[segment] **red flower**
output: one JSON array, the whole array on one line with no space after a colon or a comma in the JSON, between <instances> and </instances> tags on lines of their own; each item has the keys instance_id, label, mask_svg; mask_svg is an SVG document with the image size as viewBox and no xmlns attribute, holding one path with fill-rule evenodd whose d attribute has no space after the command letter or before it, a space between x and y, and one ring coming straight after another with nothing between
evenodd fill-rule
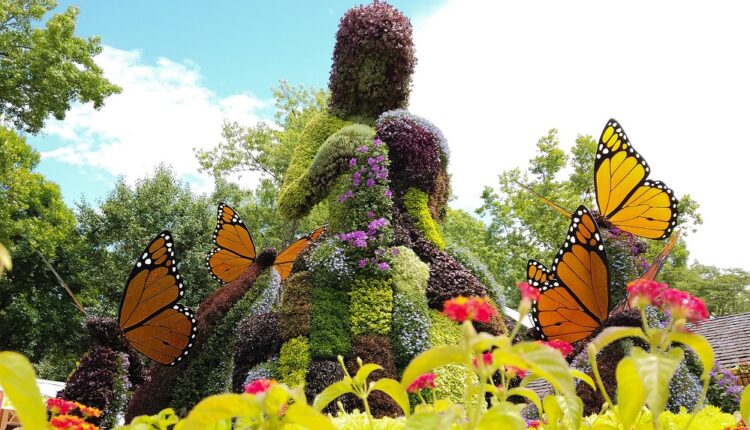
<instances>
[{"instance_id":1,"label":"red flower","mask_svg":"<svg viewBox=\"0 0 750 430\"><path fill-rule=\"evenodd\" d=\"M518 368L514 366L505 366L505 371L508 377L512 379L513 378L517 377L522 379L526 376L527 372L525 370Z\"/></svg>"},{"instance_id":2,"label":"red flower","mask_svg":"<svg viewBox=\"0 0 750 430\"><path fill-rule=\"evenodd\" d=\"M521 293L522 300L534 301L539 299L540 294L540 290L532 286L526 282L521 282L517 284L517 286Z\"/></svg>"},{"instance_id":3,"label":"red flower","mask_svg":"<svg viewBox=\"0 0 750 430\"><path fill-rule=\"evenodd\" d=\"M497 311L491 303L486 298L458 296L445 302L443 313L451 319L458 322L462 322L466 320L484 322L490 322L491 318L497 314Z\"/></svg>"},{"instance_id":4,"label":"red flower","mask_svg":"<svg viewBox=\"0 0 750 430\"><path fill-rule=\"evenodd\" d=\"M244 392L255 395L266 392L276 381L272 379L257 379L245 385Z\"/></svg>"},{"instance_id":5,"label":"red flower","mask_svg":"<svg viewBox=\"0 0 750 430\"><path fill-rule=\"evenodd\" d=\"M545 345L553 348L558 350L565 358L572 353L573 347L568 343L558 339L556 339L548 342L546 341L541 341L541 343Z\"/></svg>"},{"instance_id":6,"label":"red flower","mask_svg":"<svg viewBox=\"0 0 750 430\"><path fill-rule=\"evenodd\" d=\"M422 389L431 388L433 389L437 387L435 381L436 375L433 373L427 373L420 376L410 384L406 391L409 393L413 393L421 391Z\"/></svg>"},{"instance_id":7,"label":"red flower","mask_svg":"<svg viewBox=\"0 0 750 430\"><path fill-rule=\"evenodd\" d=\"M527 422L527 429L535 429L539 428L542 424L543 423L539 420L532 420Z\"/></svg>"},{"instance_id":8,"label":"red flower","mask_svg":"<svg viewBox=\"0 0 750 430\"><path fill-rule=\"evenodd\" d=\"M686 292L679 290L666 288L662 293L663 304L667 307L674 319L684 318L690 321L699 321L709 318L709 313L703 301L698 298L693 296Z\"/></svg>"},{"instance_id":9,"label":"red flower","mask_svg":"<svg viewBox=\"0 0 750 430\"><path fill-rule=\"evenodd\" d=\"M49 423L52 428L60 430L97 430L100 429L92 424L88 423L81 418L77 416L67 415L59 415L52 418Z\"/></svg>"},{"instance_id":10,"label":"red flower","mask_svg":"<svg viewBox=\"0 0 750 430\"><path fill-rule=\"evenodd\" d=\"M489 366L493 361L493 357L491 353L492 352L486 352L482 354L482 362L483 362L485 366ZM475 368L479 368L479 363L476 356L473 359L473 364Z\"/></svg>"},{"instance_id":11,"label":"red flower","mask_svg":"<svg viewBox=\"0 0 750 430\"><path fill-rule=\"evenodd\" d=\"M630 296L629 302L632 307L639 307L647 305L653 305L660 306L662 301L662 293L667 289L668 285L651 280L643 279L638 279L631 282L627 285L627 290Z\"/></svg>"},{"instance_id":12,"label":"red flower","mask_svg":"<svg viewBox=\"0 0 750 430\"><path fill-rule=\"evenodd\" d=\"M71 402L60 398L51 398L47 400L47 409L54 415L62 414L63 415L76 408L77 406L75 402Z\"/></svg>"}]
</instances>

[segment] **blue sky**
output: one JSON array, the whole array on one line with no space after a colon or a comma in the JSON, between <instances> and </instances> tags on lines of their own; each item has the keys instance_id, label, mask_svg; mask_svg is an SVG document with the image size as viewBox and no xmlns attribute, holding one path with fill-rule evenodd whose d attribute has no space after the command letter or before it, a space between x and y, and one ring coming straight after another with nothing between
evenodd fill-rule
<instances>
[{"instance_id":1,"label":"blue sky","mask_svg":"<svg viewBox=\"0 0 750 430\"><path fill-rule=\"evenodd\" d=\"M327 85L335 34L341 14L359 2L345 1L311 2L305 1L231 1L215 2L193 1L146 1L108 2L83 0L74 2L61 1L56 11L61 11L72 5L80 9L76 34L83 37L100 36L103 45L125 51L138 51L138 64L153 65L161 58L189 66L200 75L200 85L213 92L216 99L243 93L267 102L271 97L271 88L283 79L293 84L321 87ZM98 166L71 163L54 157L44 157L39 170L52 180L60 184L66 201L71 204L85 196L89 201L103 198L111 188L117 172ZM433 1L411 0L391 2L411 17L427 14L441 3ZM66 142L54 133L48 132L28 139L39 150L43 152L66 146ZM255 108L258 117L271 117L273 113L270 105ZM189 145L184 151L192 153Z\"/></svg>"},{"instance_id":2,"label":"blue sky","mask_svg":"<svg viewBox=\"0 0 750 430\"><path fill-rule=\"evenodd\" d=\"M750 229L737 228L737 215L750 210L744 186L750 182L746 159L750 159L750 134L743 132L750 114L750 57L743 55L750 32L744 18L750 15L750 3L716 0L709 5L697 2L633 0L625 6L617 2L540 0L529 2L485 0L394 1L412 20L417 59L408 109L434 122L446 134L451 150L453 206L471 211L479 206L482 187L496 184L499 172L524 167L534 155L536 141L553 127L558 129L562 148L570 148L578 134L598 135L609 118L617 118L627 131L631 141L651 166L654 179L663 180L679 197L689 193L699 204L705 224L685 235L693 259L705 264L750 269L750 257L744 245L750 241ZM199 172L192 148L209 149L221 141L221 122L226 119L249 125L271 117L271 88L280 80L320 87L327 85L332 47L340 16L355 3L340 1L211 2L140 1L77 1L80 12L78 35L101 35L104 50L97 60L111 80L124 88L123 94L110 97L101 111L74 105L64 122L50 121L43 134L28 139L43 155L40 171L60 184L68 204L82 197L96 201L107 194L119 174L131 184L165 162L198 193L212 190L211 178Z\"/></svg>"}]
</instances>

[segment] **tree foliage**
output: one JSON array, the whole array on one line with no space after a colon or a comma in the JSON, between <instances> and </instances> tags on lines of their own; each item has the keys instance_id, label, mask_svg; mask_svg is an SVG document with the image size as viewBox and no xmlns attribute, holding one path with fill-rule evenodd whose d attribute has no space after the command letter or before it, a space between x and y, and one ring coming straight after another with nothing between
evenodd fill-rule
<instances>
[{"instance_id":1,"label":"tree foliage","mask_svg":"<svg viewBox=\"0 0 750 430\"><path fill-rule=\"evenodd\" d=\"M120 88L107 80L93 58L102 50L98 36L85 39L74 36L78 8L68 7L63 13L55 14L42 27L40 22L48 12L56 7L55 0L0 0L0 116L21 130L35 134L43 128L45 120L52 114L58 121L63 119L72 102L92 103L95 109L101 108L106 97L120 92Z\"/></svg>"}]
</instances>

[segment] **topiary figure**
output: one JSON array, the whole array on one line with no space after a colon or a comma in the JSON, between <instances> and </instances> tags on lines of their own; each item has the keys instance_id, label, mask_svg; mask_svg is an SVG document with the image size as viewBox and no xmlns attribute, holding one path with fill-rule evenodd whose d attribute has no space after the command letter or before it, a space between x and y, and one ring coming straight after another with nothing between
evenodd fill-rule
<instances>
[{"instance_id":1,"label":"topiary figure","mask_svg":"<svg viewBox=\"0 0 750 430\"><path fill-rule=\"evenodd\" d=\"M457 342L459 326L438 314L444 301L459 295L488 296L487 288L453 256L443 250L445 243L439 228L449 194L448 149L442 133L433 124L402 109L407 103L414 60L410 21L392 6L378 1L351 9L342 19L337 35L330 81L330 109L309 122L297 143L279 195L280 214L295 221L306 215L317 204L326 204L329 215L328 238L313 247L294 266L294 274L282 286L282 297L277 328L282 346L277 348L275 336L265 339L251 331L245 334L268 344L252 348L266 357L278 348L277 376L290 385L305 382L309 399L342 374L336 368L337 355L344 356L349 372L357 372L357 357L384 367L371 377L396 377L409 361L432 345ZM375 393L369 402L374 416L398 416L403 412L386 397ZM453 369L443 369L442 377L452 394L457 394L466 380L453 377ZM498 333L504 330L502 317L480 328ZM242 361L244 369L255 363L248 354ZM266 324L258 317L243 324ZM344 408L352 408L351 399L343 399ZM494 294L495 303L503 303L502 295ZM433 330L436 319L441 323Z\"/></svg>"}]
</instances>

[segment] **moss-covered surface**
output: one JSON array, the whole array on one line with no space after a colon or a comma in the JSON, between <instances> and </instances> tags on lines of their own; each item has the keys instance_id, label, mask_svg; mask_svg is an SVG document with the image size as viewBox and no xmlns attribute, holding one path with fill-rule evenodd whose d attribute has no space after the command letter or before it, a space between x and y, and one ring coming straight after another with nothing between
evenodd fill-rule
<instances>
[{"instance_id":1,"label":"moss-covered surface","mask_svg":"<svg viewBox=\"0 0 750 430\"><path fill-rule=\"evenodd\" d=\"M320 360L335 360L338 355L348 356L351 348L351 336L348 317L349 313L349 295L348 291L340 289L335 286L323 285L317 285L313 293L312 329L310 335L310 352L313 359Z\"/></svg>"},{"instance_id":2,"label":"moss-covered surface","mask_svg":"<svg viewBox=\"0 0 750 430\"><path fill-rule=\"evenodd\" d=\"M415 227L424 237L440 249L445 248L445 241L442 235L438 229L437 224L431 216L428 204L428 196L425 192L415 188L408 189L403 198L403 203L404 207L411 217Z\"/></svg>"},{"instance_id":3,"label":"moss-covered surface","mask_svg":"<svg viewBox=\"0 0 750 430\"><path fill-rule=\"evenodd\" d=\"M343 127L328 138L319 149L306 173L310 178L313 189L314 200L318 201L328 194L338 176L350 169L349 161L356 156L356 149L372 142L375 132L373 128L360 124L354 124Z\"/></svg>"},{"instance_id":4,"label":"moss-covered surface","mask_svg":"<svg viewBox=\"0 0 750 430\"><path fill-rule=\"evenodd\" d=\"M308 367L311 361L309 349L309 342L307 338L301 336L289 340L283 344L280 353L278 365L278 370L280 381L290 386L295 386L303 384L305 380Z\"/></svg>"},{"instance_id":5,"label":"moss-covered surface","mask_svg":"<svg viewBox=\"0 0 750 430\"><path fill-rule=\"evenodd\" d=\"M351 331L354 336L365 334L386 336L390 334L393 305L393 295L392 284L390 280L372 279L358 279L354 281L350 295L350 317Z\"/></svg>"},{"instance_id":6,"label":"moss-covered surface","mask_svg":"<svg viewBox=\"0 0 750 430\"><path fill-rule=\"evenodd\" d=\"M310 177L307 173L321 145L333 134L349 123L326 112L317 115L309 121L301 135L293 153L291 161L285 175L285 180L278 195L278 205L281 215L289 219L299 219L308 213L314 204L310 204L312 188Z\"/></svg>"}]
</instances>

